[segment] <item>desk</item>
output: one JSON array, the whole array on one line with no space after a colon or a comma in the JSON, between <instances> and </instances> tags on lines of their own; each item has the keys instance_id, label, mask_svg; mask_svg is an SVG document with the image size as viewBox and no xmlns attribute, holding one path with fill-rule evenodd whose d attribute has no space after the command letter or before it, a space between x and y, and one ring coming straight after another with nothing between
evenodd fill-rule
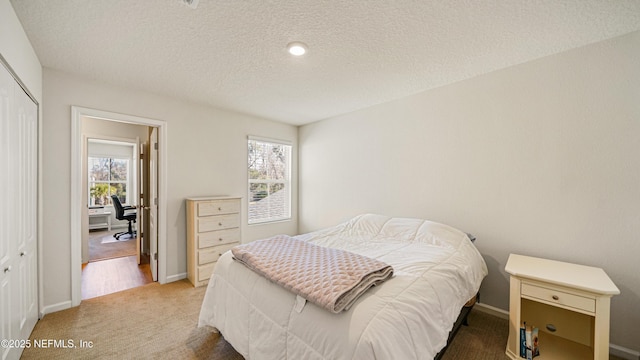
<instances>
[{"instance_id":1,"label":"desk","mask_svg":"<svg viewBox=\"0 0 640 360\"><path fill-rule=\"evenodd\" d=\"M93 213L90 210L89 215L89 230L107 228L108 231L111 231L111 212L99 212Z\"/></svg>"}]
</instances>

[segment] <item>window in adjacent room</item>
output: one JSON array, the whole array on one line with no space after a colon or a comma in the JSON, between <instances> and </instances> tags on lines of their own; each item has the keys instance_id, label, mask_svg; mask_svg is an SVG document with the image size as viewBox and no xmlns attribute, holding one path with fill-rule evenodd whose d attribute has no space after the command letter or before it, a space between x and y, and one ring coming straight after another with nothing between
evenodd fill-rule
<instances>
[{"instance_id":1,"label":"window in adjacent room","mask_svg":"<svg viewBox=\"0 0 640 360\"><path fill-rule=\"evenodd\" d=\"M103 205L107 205L111 204L111 195L117 195L120 200L123 204L127 203L127 192L129 165L129 159L123 159L104 157L89 157L89 206Z\"/></svg>"},{"instance_id":2,"label":"window in adjacent room","mask_svg":"<svg viewBox=\"0 0 640 360\"><path fill-rule=\"evenodd\" d=\"M285 142L248 137L248 223L252 224L291 219L291 158L292 146Z\"/></svg>"},{"instance_id":3,"label":"window in adjacent room","mask_svg":"<svg viewBox=\"0 0 640 360\"><path fill-rule=\"evenodd\" d=\"M88 161L87 165L88 173L88 206L104 206L112 204L111 196L116 194L122 204L134 204L135 202L136 179L135 170L135 143L122 142L99 139L89 139L87 151L88 153Z\"/></svg>"}]
</instances>

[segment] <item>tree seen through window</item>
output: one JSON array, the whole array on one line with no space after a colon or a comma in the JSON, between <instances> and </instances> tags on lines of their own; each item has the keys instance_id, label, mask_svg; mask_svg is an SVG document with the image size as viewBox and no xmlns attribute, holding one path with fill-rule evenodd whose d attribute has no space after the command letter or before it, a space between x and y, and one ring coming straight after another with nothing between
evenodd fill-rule
<instances>
[{"instance_id":1,"label":"tree seen through window","mask_svg":"<svg viewBox=\"0 0 640 360\"><path fill-rule=\"evenodd\" d=\"M89 206L103 205L107 205L111 204L111 195L117 195L122 203L126 203L128 174L129 170L129 160L125 159L94 157L89 157L88 161L89 197Z\"/></svg>"},{"instance_id":2,"label":"tree seen through window","mask_svg":"<svg viewBox=\"0 0 640 360\"><path fill-rule=\"evenodd\" d=\"M249 139L248 146L249 210L249 223L256 223L281 220L290 218L290 179L291 145L259 140Z\"/></svg>"}]
</instances>

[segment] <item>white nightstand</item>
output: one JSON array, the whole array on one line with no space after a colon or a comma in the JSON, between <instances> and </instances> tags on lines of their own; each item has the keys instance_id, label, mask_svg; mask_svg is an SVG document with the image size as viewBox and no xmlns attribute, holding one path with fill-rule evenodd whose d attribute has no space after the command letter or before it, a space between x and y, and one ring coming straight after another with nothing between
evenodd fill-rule
<instances>
[{"instance_id":1,"label":"white nightstand","mask_svg":"<svg viewBox=\"0 0 640 360\"><path fill-rule=\"evenodd\" d=\"M526 256L510 254L505 270L510 274L510 295L509 336L506 353L511 359L520 359L520 329L522 322L538 327L540 332L539 337L540 356L535 358L539 360L558 359L580 359L609 360L610 297L621 292L602 269L598 268Z\"/></svg>"}]
</instances>

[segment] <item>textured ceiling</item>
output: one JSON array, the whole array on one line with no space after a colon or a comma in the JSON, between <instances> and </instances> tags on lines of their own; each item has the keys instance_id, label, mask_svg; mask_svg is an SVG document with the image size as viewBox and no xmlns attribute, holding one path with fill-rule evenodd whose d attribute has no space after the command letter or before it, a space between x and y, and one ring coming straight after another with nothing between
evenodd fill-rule
<instances>
[{"instance_id":1,"label":"textured ceiling","mask_svg":"<svg viewBox=\"0 0 640 360\"><path fill-rule=\"evenodd\" d=\"M293 124L304 124L402 97L506 67L627 33L640 30L640 0L505 0L501 1L441 0L295 0L201 0L195 10L176 0L10 0L43 66L118 85L139 89ZM302 41L309 45L309 52L303 58L293 58L284 47L291 41Z\"/></svg>"}]
</instances>

